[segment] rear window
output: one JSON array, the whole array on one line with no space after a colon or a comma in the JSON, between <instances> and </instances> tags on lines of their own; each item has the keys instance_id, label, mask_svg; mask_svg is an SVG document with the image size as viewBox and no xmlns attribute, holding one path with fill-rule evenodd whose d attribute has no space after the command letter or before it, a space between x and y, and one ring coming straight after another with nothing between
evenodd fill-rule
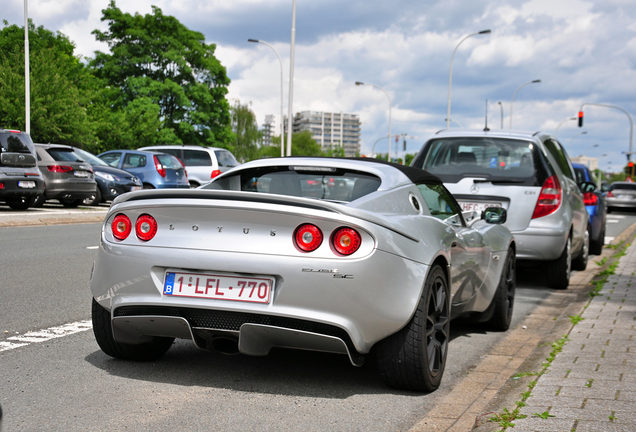
<instances>
[{"instance_id":1,"label":"rear window","mask_svg":"<svg viewBox=\"0 0 636 432\"><path fill-rule=\"evenodd\" d=\"M215 154L217 158L219 166L226 167L234 167L239 165L238 161L234 158L233 154L228 151L220 150L215 150Z\"/></svg>"},{"instance_id":2,"label":"rear window","mask_svg":"<svg viewBox=\"0 0 636 432\"><path fill-rule=\"evenodd\" d=\"M203 188L234 190L238 189L243 191L284 195L342 202L350 202L376 191L381 183L380 179L372 175L356 171L352 171L327 167L289 167L285 169L273 168L246 170L235 176L223 177L209 184Z\"/></svg>"},{"instance_id":3,"label":"rear window","mask_svg":"<svg viewBox=\"0 0 636 432\"><path fill-rule=\"evenodd\" d=\"M452 137L429 141L414 161L413 166L424 169L440 178L443 182L456 183L465 177L480 177L501 183L532 185L541 185L549 175L544 159L532 141L485 137Z\"/></svg>"},{"instance_id":4,"label":"rear window","mask_svg":"<svg viewBox=\"0 0 636 432\"><path fill-rule=\"evenodd\" d=\"M85 160L72 149L60 148L49 148L45 150L55 161L76 162L85 162Z\"/></svg>"},{"instance_id":5,"label":"rear window","mask_svg":"<svg viewBox=\"0 0 636 432\"><path fill-rule=\"evenodd\" d=\"M156 157L165 169L173 169L177 170L179 169L183 169L183 166L176 157L166 154L157 154Z\"/></svg>"},{"instance_id":6,"label":"rear window","mask_svg":"<svg viewBox=\"0 0 636 432\"><path fill-rule=\"evenodd\" d=\"M29 135L23 134L12 133L0 133L0 143L3 152L14 153L31 153L29 146L31 144Z\"/></svg>"},{"instance_id":7,"label":"rear window","mask_svg":"<svg viewBox=\"0 0 636 432\"><path fill-rule=\"evenodd\" d=\"M610 190L625 190L636 191L636 184L632 183L624 183L620 184L613 184L610 186Z\"/></svg>"}]
</instances>

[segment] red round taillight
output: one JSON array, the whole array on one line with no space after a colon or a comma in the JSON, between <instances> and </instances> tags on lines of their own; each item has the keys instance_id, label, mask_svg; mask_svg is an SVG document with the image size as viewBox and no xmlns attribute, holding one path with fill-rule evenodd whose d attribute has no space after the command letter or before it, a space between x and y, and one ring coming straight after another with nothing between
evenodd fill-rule
<instances>
[{"instance_id":1,"label":"red round taillight","mask_svg":"<svg viewBox=\"0 0 636 432\"><path fill-rule=\"evenodd\" d=\"M298 226L294 234L294 238L296 246L301 250L305 252L310 252L316 250L321 244L323 239L323 235L321 231L317 226L310 224L303 224L303 225Z\"/></svg>"},{"instance_id":2,"label":"red round taillight","mask_svg":"<svg viewBox=\"0 0 636 432\"><path fill-rule=\"evenodd\" d=\"M152 239L155 235L157 231L157 223L155 219L151 216L147 214L143 214L137 218L135 228L136 234L139 239L143 241L148 241Z\"/></svg>"},{"instance_id":3,"label":"red round taillight","mask_svg":"<svg viewBox=\"0 0 636 432\"><path fill-rule=\"evenodd\" d=\"M332 238L332 245L335 250L339 253L343 255L350 255L357 251L361 244L361 237L359 233L355 230L350 228L343 227L338 229L333 233Z\"/></svg>"},{"instance_id":4,"label":"red round taillight","mask_svg":"<svg viewBox=\"0 0 636 432\"><path fill-rule=\"evenodd\" d=\"M113 220L111 227L113 235L116 239L121 241L126 239L130 233L132 229L132 224L130 220L126 215L122 214L118 214Z\"/></svg>"}]
</instances>

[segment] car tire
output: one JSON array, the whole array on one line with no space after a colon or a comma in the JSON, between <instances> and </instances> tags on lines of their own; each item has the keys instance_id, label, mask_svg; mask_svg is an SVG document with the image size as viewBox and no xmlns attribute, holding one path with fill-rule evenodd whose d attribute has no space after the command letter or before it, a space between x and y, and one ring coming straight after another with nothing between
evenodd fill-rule
<instances>
[{"instance_id":1,"label":"car tire","mask_svg":"<svg viewBox=\"0 0 636 432\"><path fill-rule=\"evenodd\" d=\"M33 206L37 198L38 197L30 197L28 198L16 198L6 199L6 203L11 209L16 210L26 210L30 207Z\"/></svg>"},{"instance_id":2,"label":"car tire","mask_svg":"<svg viewBox=\"0 0 636 432\"><path fill-rule=\"evenodd\" d=\"M572 262L571 255L571 238L568 236L566 243L560 257L548 264L547 268L548 286L554 289L566 289L568 288L571 271L571 266Z\"/></svg>"},{"instance_id":3,"label":"car tire","mask_svg":"<svg viewBox=\"0 0 636 432\"><path fill-rule=\"evenodd\" d=\"M191 189L195 189L199 187L201 185L198 182L194 181L189 181L189 184Z\"/></svg>"},{"instance_id":4,"label":"car tire","mask_svg":"<svg viewBox=\"0 0 636 432\"><path fill-rule=\"evenodd\" d=\"M100 190L98 186L95 193L92 197L88 198L85 198L82 202L84 205L97 206L102 202L102 195Z\"/></svg>"},{"instance_id":5,"label":"car tire","mask_svg":"<svg viewBox=\"0 0 636 432\"><path fill-rule=\"evenodd\" d=\"M588 261L589 256L590 244L590 231L589 226L585 233L583 245L580 253L578 257L572 261L572 270L582 271L586 269Z\"/></svg>"},{"instance_id":6,"label":"car tire","mask_svg":"<svg viewBox=\"0 0 636 432\"><path fill-rule=\"evenodd\" d=\"M603 250L605 233L605 226L603 226L602 230L598 238L598 239L590 241L590 254L597 255L601 255Z\"/></svg>"},{"instance_id":7,"label":"car tire","mask_svg":"<svg viewBox=\"0 0 636 432\"><path fill-rule=\"evenodd\" d=\"M497 290L493 299L494 307L494 311L492 317L486 322L486 326L492 330L501 331L505 331L509 329L513 313L516 287L516 259L514 250L511 247L508 251Z\"/></svg>"},{"instance_id":8,"label":"car tire","mask_svg":"<svg viewBox=\"0 0 636 432\"><path fill-rule=\"evenodd\" d=\"M398 332L379 342L376 351L376 356L380 375L387 385L402 390L422 391L429 392L436 390L439 386L444 372L448 351L450 324L450 294L446 275L441 266L435 264L431 269L425 283L423 291L415 314L406 326Z\"/></svg>"},{"instance_id":9,"label":"car tire","mask_svg":"<svg viewBox=\"0 0 636 432\"><path fill-rule=\"evenodd\" d=\"M97 342L103 352L112 357L125 360L142 361L150 361L158 359L166 353L174 341L174 338L162 337L154 337L152 342L133 345L129 344L120 343L114 340L111 321L111 313L104 308L93 298L92 301L92 315L93 331Z\"/></svg>"},{"instance_id":10,"label":"car tire","mask_svg":"<svg viewBox=\"0 0 636 432\"><path fill-rule=\"evenodd\" d=\"M155 187L154 186L150 184L144 183L143 185L143 189L155 189Z\"/></svg>"},{"instance_id":11,"label":"car tire","mask_svg":"<svg viewBox=\"0 0 636 432\"><path fill-rule=\"evenodd\" d=\"M59 199L59 201L64 207L69 208L76 208L82 203L82 199L77 199L61 198L63 199Z\"/></svg>"}]
</instances>

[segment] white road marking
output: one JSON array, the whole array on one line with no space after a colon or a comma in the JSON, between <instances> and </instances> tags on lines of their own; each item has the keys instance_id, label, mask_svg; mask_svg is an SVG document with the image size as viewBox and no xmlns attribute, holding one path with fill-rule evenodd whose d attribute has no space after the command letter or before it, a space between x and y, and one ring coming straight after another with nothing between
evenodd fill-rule
<instances>
[{"instance_id":1,"label":"white road marking","mask_svg":"<svg viewBox=\"0 0 636 432\"><path fill-rule=\"evenodd\" d=\"M0 341L0 352L25 346L31 343L39 343L81 332L89 330L92 328L92 320L85 320L53 327L46 329L36 331L28 332L22 335L14 336L7 338L7 342Z\"/></svg>"},{"instance_id":2,"label":"white road marking","mask_svg":"<svg viewBox=\"0 0 636 432\"><path fill-rule=\"evenodd\" d=\"M618 220L607 219L606 222L607 223L620 223L620 221Z\"/></svg>"},{"instance_id":3,"label":"white road marking","mask_svg":"<svg viewBox=\"0 0 636 432\"><path fill-rule=\"evenodd\" d=\"M607 218L609 219L613 218L618 219L622 219L626 217L625 215L608 215Z\"/></svg>"},{"instance_id":4,"label":"white road marking","mask_svg":"<svg viewBox=\"0 0 636 432\"><path fill-rule=\"evenodd\" d=\"M89 246L85 248L91 250L97 249L100 247L98 246Z\"/></svg>"},{"instance_id":5,"label":"white road marking","mask_svg":"<svg viewBox=\"0 0 636 432\"><path fill-rule=\"evenodd\" d=\"M616 238L614 237L605 236L604 241L605 244L608 244Z\"/></svg>"}]
</instances>

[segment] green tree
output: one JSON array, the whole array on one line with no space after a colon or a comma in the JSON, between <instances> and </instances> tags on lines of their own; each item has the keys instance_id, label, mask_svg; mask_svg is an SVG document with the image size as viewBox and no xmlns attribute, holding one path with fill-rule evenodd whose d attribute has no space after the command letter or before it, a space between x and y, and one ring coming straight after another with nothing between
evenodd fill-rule
<instances>
[{"instance_id":1,"label":"green tree","mask_svg":"<svg viewBox=\"0 0 636 432\"><path fill-rule=\"evenodd\" d=\"M103 12L102 21L108 22L108 31L93 30L98 41L108 43L111 53L97 52L91 66L96 76L103 79L113 88L120 91L112 94L112 110L123 109L139 111L140 106L129 108L138 98L148 98L141 103L147 124L159 121L158 136L171 138L173 144L181 143L220 146L225 147L232 142L229 105L226 97L229 80L225 69L214 55L216 45L205 43L203 34L188 29L174 17L164 15L158 7L152 6L152 14L144 15L123 13L116 5L113 0ZM159 111L154 119L147 103L157 104ZM145 141L135 146L149 144Z\"/></svg>"},{"instance_id":2,"label":"green tree","mask_svg":"<svg viewBox=\"0 0 636 432\"><path fill-rule=\"evenodd\" d=\"M238 160L243 162L258 158L258 144L262 135L258 128L255 113L250 109L249 104L241 104L239 100L235 100L231 108L231 119L232 131L234 135L234 140L233 145L228 146L234 155Z\"/></svg>"},{"instance_id":3,"label":"green tree","mask_svg":"<svg viewBox=\"0 0 636 432\"><path fill-rule=\"evenodd\" d=\"M92 78L78 57L74 56L74 45L66 36L60 33L55 34L41 26L36 28L30 20L29 24L30 66L30 118L32 139L36 142L51 142L81 146L85 143L96 143L96 138L91 120L87 114L87 108L90 103L90 93L89 89ZM0 119L5 125L23 130L26 130L24 68L24 29L5 22L0 34Z\"/></svg>"}]
</instances>

